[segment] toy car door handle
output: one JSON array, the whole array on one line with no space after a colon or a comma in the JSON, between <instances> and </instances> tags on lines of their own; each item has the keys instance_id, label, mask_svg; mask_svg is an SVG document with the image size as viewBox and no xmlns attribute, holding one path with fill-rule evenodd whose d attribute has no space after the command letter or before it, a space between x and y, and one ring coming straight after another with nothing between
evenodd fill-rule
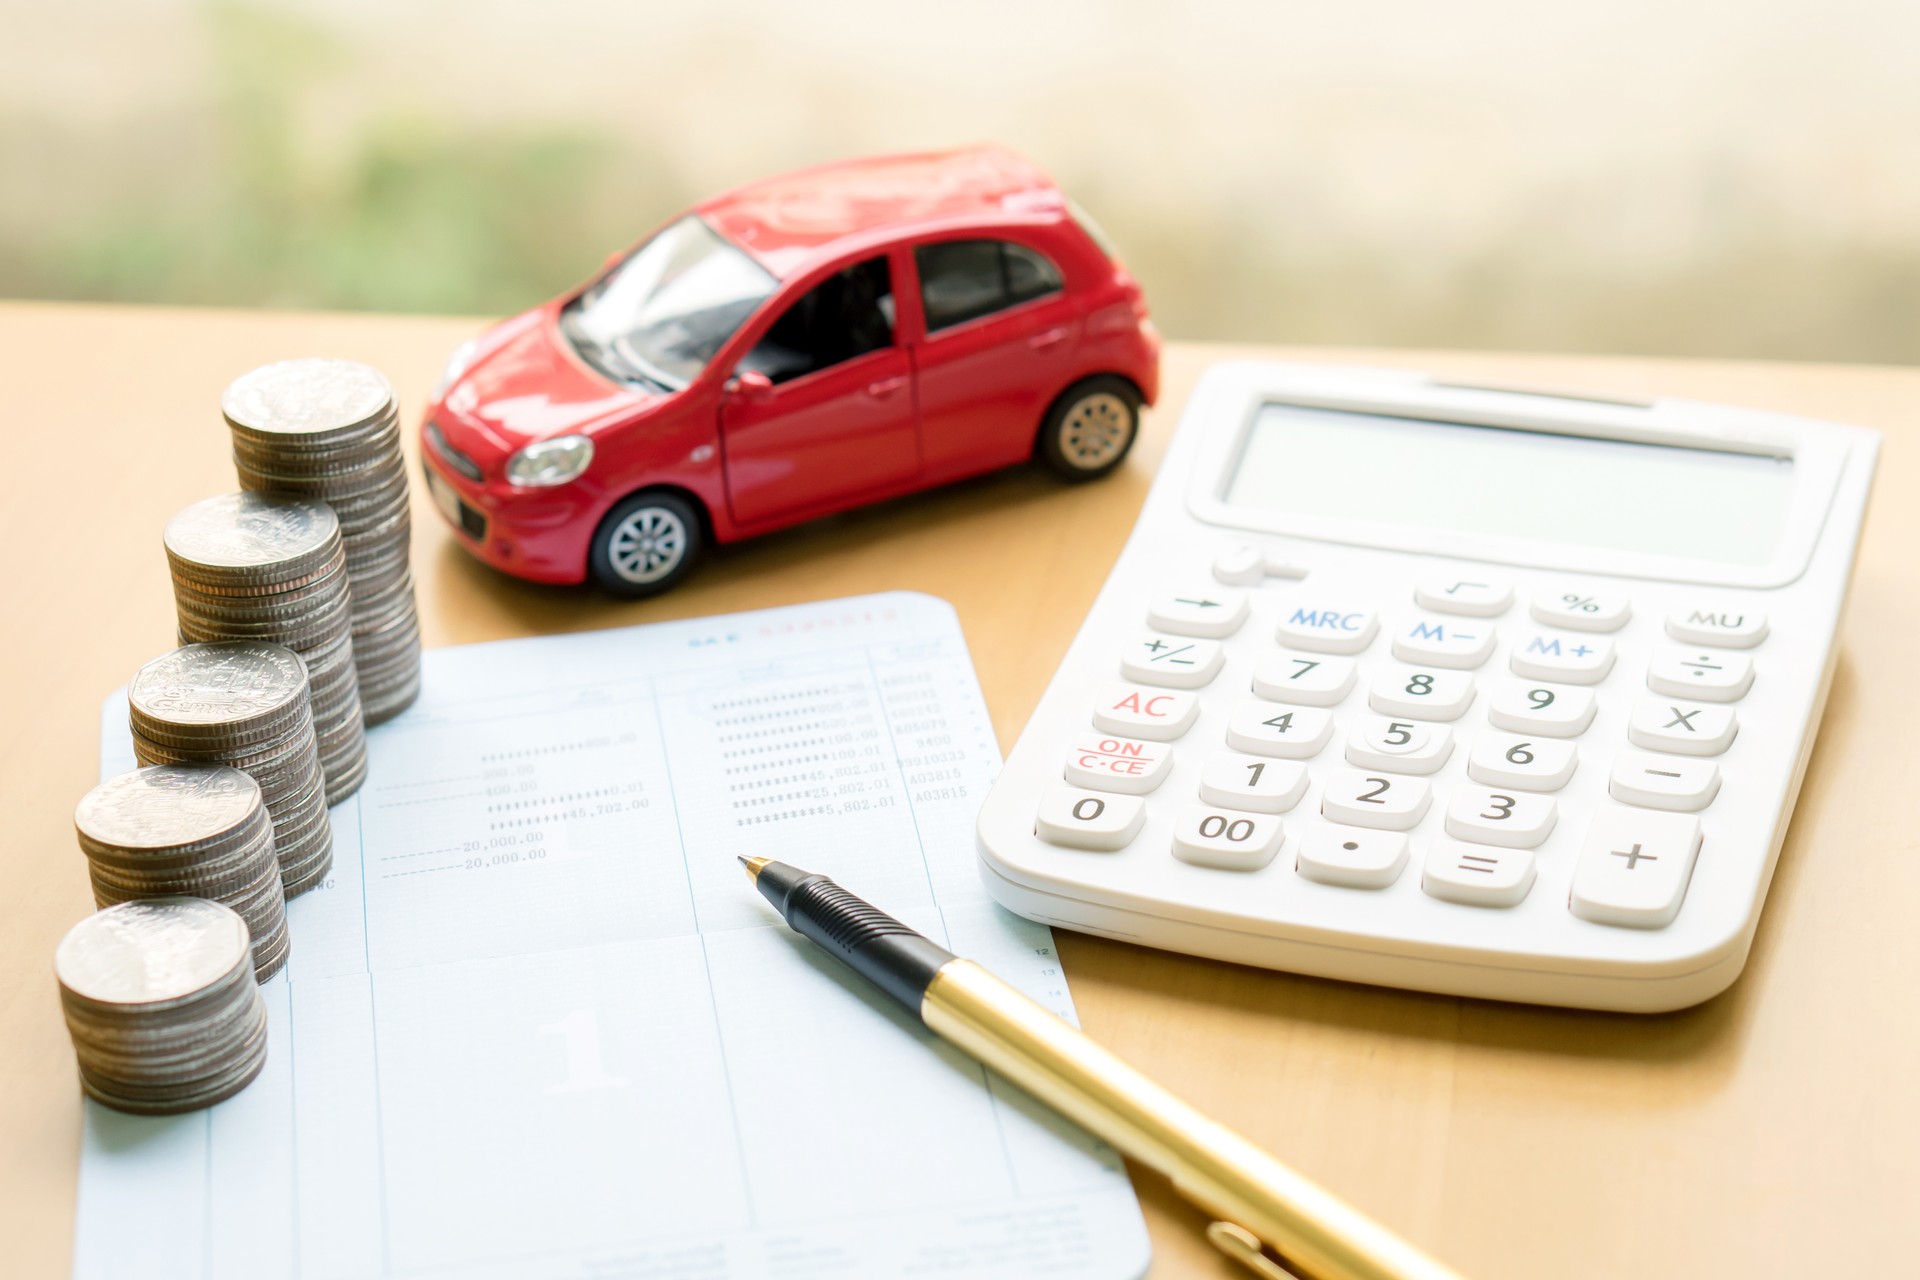
<instances>
[{"instance_id":1,"label":"toy car door handle","mask_svg":"<svg viewBox=\"0 0 1920 1280\"><path fill-rule=\"evenodd\" d=\"M1029 347L1036 350L1041 350L1057 344L1068 336L1069 330L1065 327L1057 327L1032 336L1028 340Z\"/></svg>"},{"instance_id":2,"label":"toy car door handle","mask_svg":"<svg viewBox=\"0 0 1920 1280\"><path fill-rule=\"evenodd\" d=\"M867 391L869 395L875 398L883 398L888 397L906 384L907 380L906 375L897 375L875 381L869 384Z\"/></svg>"}]
</instances>

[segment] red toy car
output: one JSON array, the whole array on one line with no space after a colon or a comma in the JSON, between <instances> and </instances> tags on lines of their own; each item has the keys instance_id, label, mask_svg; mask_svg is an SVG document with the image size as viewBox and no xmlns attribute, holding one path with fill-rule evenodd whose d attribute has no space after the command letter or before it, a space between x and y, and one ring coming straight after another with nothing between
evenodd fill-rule
<instances>
[{"instance_id":1,"label":"red toy car","mask_svg":"<svg viewBox=\"0 0 1920 1280\"><path fill-rule=\"evenodd\" d=\"M1031 162L994 147L839 163L749 185L709 201L614 259L585 288L504 322L454 353L422 428L427 485L464 542L487 563L522 578L571 584L589 577L619 595L653 595L684 577L709 541L728 542L1019 462L1035 455L1068 480L1092 479L1118 467L1134 441L1140 407L1157 397L1159 341L1138 288L1087 220Z\"/></svg>"}]
</instances>

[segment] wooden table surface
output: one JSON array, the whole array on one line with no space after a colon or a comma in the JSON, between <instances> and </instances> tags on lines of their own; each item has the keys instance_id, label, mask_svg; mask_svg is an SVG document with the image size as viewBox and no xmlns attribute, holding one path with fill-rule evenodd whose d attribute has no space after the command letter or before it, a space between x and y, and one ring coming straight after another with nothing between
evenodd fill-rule
<instances>
[{"instance_id":1,"label":"wooden table surface","mask_svg":"<svg viewBox=\"0 0 1920 1280\"><path fill-rule=\"evenodd\" d=\"M1869 425L1887 433L1827 716L1746 974L1726 996L1677 1015L1630 1017L1502 1005L1302 979L1063 934L1061 948L1085 1028L1138 1066L1476 1278L1878 1275L1911 1268L1920 1234L1920 847L1912 815L1920 670L1911 653L1920 628L1920 370L1423 352L1274 350L1282 358L1399 365L1476 378L1633 395L1678 394ZM0 722L0 1271L13 1278L67 1273L81 1105L50 967L56 939L92 905L70 813L95 776L100 698L172 641L171 601L159 530L178 507L234 486L217 398L231 377L267 360L321 353L372 362L391 376L412 422L448 351L479 327L475 320L107 308L0 303L0 381L6 497L0 508L0 669L8 679ZM660 601L629 603L507 580L467 557L420 497L412 546L426 643L434 646L739 610L901 587L932 592L957 605L1004 749L1016 738L1128 533L1184 398L1202 366L1229 350L1173 346L1166 360L1166 394L1125 469L1106 482L1068 490L1034 469L1017 470L721 551L685 586ZM1200 1238L1201 1219L1151 1176L1137 1178L1162 1277L1238 1277Z\"/></svg>"}]
</instances>

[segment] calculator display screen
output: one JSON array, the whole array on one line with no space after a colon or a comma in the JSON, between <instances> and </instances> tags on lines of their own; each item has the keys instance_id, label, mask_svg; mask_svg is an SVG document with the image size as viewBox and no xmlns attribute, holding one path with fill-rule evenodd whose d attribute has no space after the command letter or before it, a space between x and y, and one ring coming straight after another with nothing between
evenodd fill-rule
<instances>
[{"instance_id":1,"label":"calculator display screen","mask_svg":"<svg viewBox=\"0 0 1920 1280\"><path fill-rule=\"evenodd\" d=\"M1228 505L1297 515L1331 517L1747 565L1768 564L1787 520L1792 487L1792 460L1786 458L1268 404L1257 412L1222 497Z\"/></svg>"}]
</instances>

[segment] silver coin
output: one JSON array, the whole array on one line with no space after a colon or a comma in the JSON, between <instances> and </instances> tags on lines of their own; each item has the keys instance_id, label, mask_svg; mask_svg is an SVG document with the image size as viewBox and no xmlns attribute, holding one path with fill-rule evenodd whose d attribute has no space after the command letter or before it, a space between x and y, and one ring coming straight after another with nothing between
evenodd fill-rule
<instances>
[{"instance_id":1,"label":"silver coin","mask_svg":"<svg viewBox=\"0 0 1920 1280\"><path fill-rule=\"evenodd\" d=\"M127 691L134 722L187 735L225 734L293 715L307 699L307 667L293 651L276 644L256 641L185 645L147 663L134 676Z\"/></svg>"},{"instance_id":2,"label":"silver coin","mask_svg":"<svg viewBox=\"0 0 1920 1280\"><path fill-rule=\"evenodd\" d=\"M226 906L196 898L168 897L118 905L83 919L68 932L56 949L55 971L63 988L100 1005L141 1005L185 1000L216 984L244 959L250 961L250 940L245 920Z\"/></svg>"},{"instance_id":3,"label":"silver coin","mask_svg":"<svg viewBox=\"0 0 1920 1280\"><path fill-rule=\"evenodd\" d=\"M128 851L164 851L206 844L252 826L262 806L258 785L246 774L229 767L161 765L138 769L109 779L87 793L76 808L75 823L82 836Z\"/></svg>"},{"instance_id":4,"label":"silver coin","mask_svg":"<svg viewBox=\"0 0 1920 1280\"><path fill-rule=\"evenodd\" d=\"M206 499L183 510L167 524L163 540L174 569L198 580L302 574L331 557L337 548L341 521L328 504L301 499L279 498L243 491Z\"/></svg>"},{"instance_id":5,"label":"silver coin","mask_svg":"<svg viewBox=\"0 0 1920 1280\"><path fill-rule=\"evenodd\" d=\"M283 361L257 368L235 380L222 396L222 413L235 428L271 436L295 436L334 433L355 428L389 411L395 400L391 386L378 371L362 363L336 359L310 358Z\"/></svg>"}]
</instances>

